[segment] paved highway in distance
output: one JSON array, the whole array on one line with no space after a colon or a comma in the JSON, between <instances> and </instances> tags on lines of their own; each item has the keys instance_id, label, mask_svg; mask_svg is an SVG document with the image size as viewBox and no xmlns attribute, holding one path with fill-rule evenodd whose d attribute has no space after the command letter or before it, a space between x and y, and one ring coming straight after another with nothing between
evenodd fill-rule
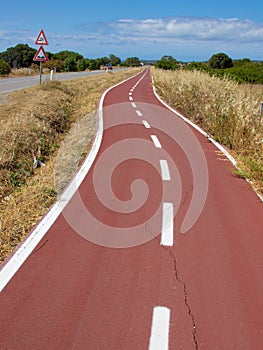
<instances>
[{"instance_id":1,"label":"paved highway in distance","mask_svg":"<svg viewBox=\"0 0 263 350\"><path fill-rule=\"evenodd\" d=\"M13 78L0 79L0 94L3 93L8 93L17 90L33 86L39 84L40 79L39 75L35 76L29 76L25 77ZM104 74L102 73L106 74L104 70L98 70L100 71L82 72L78 72L64 73L54 74L53 80L69 80L71 79L84 77L89 75ZM42 82L47 81L51 78L49 74L44 74L46 75L42 75ZM126 68L118 68L120 69L115 69L115 71L121 70Z\"/></svg>"}]
</instances>

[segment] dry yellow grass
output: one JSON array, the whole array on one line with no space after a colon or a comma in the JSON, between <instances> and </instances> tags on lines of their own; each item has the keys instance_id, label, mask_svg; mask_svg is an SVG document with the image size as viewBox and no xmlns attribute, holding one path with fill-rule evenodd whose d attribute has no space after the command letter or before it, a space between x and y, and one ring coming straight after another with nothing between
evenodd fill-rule
<instances>
[{"instance_id":1,"label":"dry yellow grass","mask_svg":"<svg viewBox=\"0 0 263 350\"><path fill-rule=\"evenodd\" d=\"M260 104L263 99L263 85L239 85L232 81L226 79L222 80L216 77L211 77L207 74L197 71L195 72L183 70L173 71L165 71L152 68L152 72L157 90L161 97L169 104L198 124L209 134L232 152L238 162L240 170L238 175L248 178L254 185L258 192L263 193L263 123L260 123L259 116Z\"/></svg>"},{"instance_id":2,"label":"dry yellow grass","mask_svg":"<svg viewBox=\"0 0 263 350\"><path fill-rule=\"evenodd\" d=\"M95 121L92 112L96 111L101 94L108 87L137 73L140 69L132 69L112 74L105 74L62 82L54 81L35 87L18 91L8 95L7 100L0 104L0 182L0 261L4 260L27 234L38 220L45 214L57 197L57 191L54 181L54 165L58 149L69 128L85 116L90 115L85 120L89 132L87 136L87 152L92 142L95 131ZM33 169L33 154L46 165L37 169Z\"/></svg>"}]
</instances>

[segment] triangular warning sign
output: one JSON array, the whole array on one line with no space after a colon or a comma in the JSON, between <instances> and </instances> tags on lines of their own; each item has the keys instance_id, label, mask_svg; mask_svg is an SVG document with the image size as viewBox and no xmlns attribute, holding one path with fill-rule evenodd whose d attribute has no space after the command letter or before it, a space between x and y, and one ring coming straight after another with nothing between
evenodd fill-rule
<instances>
[{"instance_id":1,"label":"triangular warning sign","mask_svg":"<svg viewBox=\"0 0 263 350\"><path fill-rule=\"evenodd\" d=\"M36 61L40 61L47 62L49 60L43 47L41 45L40 47L34 56L33 60Z\"/></svg>"},{"instance_id":2,"label":"triangular warning sign","mask_svg":"<svg viewBox=\"0 0 263 350\"><path fill-rule=\"evenodd\" d=\"M48 44L45 34L43 30L41 30L35 42L35 44L40 45L48 45Z\"/></svg>"}]
</instances>

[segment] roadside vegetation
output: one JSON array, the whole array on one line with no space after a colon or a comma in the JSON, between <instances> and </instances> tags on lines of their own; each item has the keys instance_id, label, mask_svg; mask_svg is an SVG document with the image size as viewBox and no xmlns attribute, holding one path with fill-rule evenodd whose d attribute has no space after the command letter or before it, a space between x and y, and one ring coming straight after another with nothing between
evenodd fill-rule
<instances>
[{"instance_id":1,"label":"roadside vegetation","mask_svg":"<svg viewBox=\"0 0 263 350\"><path fill-rule=\"evenodd\" d=\"M84 58L82 54L72 51L65 50L57 53L46 52L49 61L44 63L42 68L48 72L51 68L56 70L56 72L70 72L90 70L98 70L104 68L108 63L112 66L139 67L141 63L137 57L128 57L123 63L119 57L118 57L111 53L108 57L102 57L94 59ZM33 63L33 58L37 50L26 44L19 44L14 47L10 47L5 51L0 53L0 76L8 76L11 72L11 75L31 75L39 73L39 63Z\"/></svg>"},{"instance_id":2,"label":"roadside vegetation","mask_svg":"<svg viewBox=\"0 0 263 350\"><path fill-rule=\"evenodd\" d=\"M57 198L57 190L54 183L54 169L57 152L69 129L84 116L91 114L85 126L88 130L87 153L92 143L96 127L96 118L93 112L97 110L98 103L102 93L110 86L139 72L140 68L129 68L131 69L111 74L104 74L63 82L57 81L47 82L35 87L16 91L8 95L6 101L0 105L0 141L1 145L0 152L0 261L3 261L44 214Z\"/></svg>"},{"instance_id":3,"label":"roadside vegetation","mask_svg":"<svg viewBox=\"0 0 263 350\"><path fill-rule=\"evenodd\" d=\"M208 74L211 76L215 76L223 79L226 78L240 83L263 84L263 61L256 62L246 58L236 60L232 60L227 54L223 53L216 53L210 57L208 61L204 62L182 62L178 61L171 56L163 56L155 65L155 67L165 70L170 70L174 71L179 69L183 69L191 71L200 71Z\"/></svg>"},{"instance_id":4,"label":"roadside vegetation","mask_svg":"<svg viewBox=\"0 0 263 350\"><path fill-rule=\"evenodd\" d=\"M226 146L238 162L239 169L238 174L243 177L249 179L259 193L263 194L263 121L260 122L260 105L263 100L263 85L257 84L240 84L232 79L228 79L226 75L220 77L201 70L192 70L182 68L172 69L172 70L153 68L152 72L157 90L160 96L170 105L182 113L200 126L217 141Z\"/></svg>"}]
</instances>

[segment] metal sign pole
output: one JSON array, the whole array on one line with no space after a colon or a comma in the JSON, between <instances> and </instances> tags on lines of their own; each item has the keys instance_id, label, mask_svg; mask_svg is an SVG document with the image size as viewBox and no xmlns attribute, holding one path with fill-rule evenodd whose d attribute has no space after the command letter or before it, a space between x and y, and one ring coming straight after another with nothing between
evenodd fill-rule
<instances>
[{"instance_id":1,"label":"metal sign pole","mask_svg":"<svg viewBox=\"0 0 263 350\"><path fill-rule=\"evenodd\" d=\"M42 77L42 61L40 61L40 83L41 85Z\"/></svg>"}]
</instances>

